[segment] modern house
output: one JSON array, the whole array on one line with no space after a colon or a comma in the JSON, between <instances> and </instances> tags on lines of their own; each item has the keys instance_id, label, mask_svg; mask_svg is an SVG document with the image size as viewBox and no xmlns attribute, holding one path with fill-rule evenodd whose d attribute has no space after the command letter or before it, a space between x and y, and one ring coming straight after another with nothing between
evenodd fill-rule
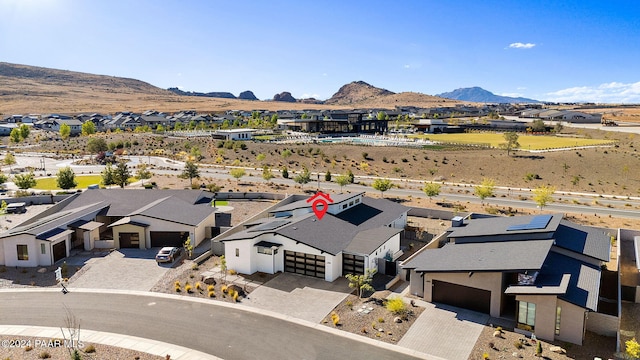
<instances>
[{"instance_id":1,"label":"modern house","mask_svg":"<svg viewBox=\"0 0 640 360\"><path fill-rule=\"evenodd\" d=\"M227 140L252 140L252 134L257 130L253 129L237 128L239 129L217 130L211 135L216 138Z\"/></svg>"},{"instance_id":2,"label":"modern house","mask_svg":"<svg viewBox=\"0 0 640 360\"><path fill-rule=\"evenodd\" d=\"M606 307L601 291L604 264L610 260L611 236L603 230L579 225L563 220L563 214L547 215L485 218L468 220L455 219L452 227L425 247L400 264L408 273L411 293L423 297L426 301L446 304L490 314L490 316L515 320L517 330L526 334L534 333L538 338L582 344L586 330L609 322L616 330L617 312L602 314Z\"/></svg>"},{"instance_id":3,"label":"modern house","mask_svg":"<svg viewBox=\"0 0 640 360\"><path fill-rule=\"evenodd\" d=\"M211 206L212 194L206 191L177 190L91 189L72 196L0 235L0 265L25 267L48 266L70 255L72 249L90 250L94 248L146 248L168 246L182 246L187 238L191 239L194 246L211 236L212 228L215 224L215 209Z\"/></svg>"},{"instance_id":4,"label":"modern house","mask_svg":"<svg viewBox=\"0 0 640 360\"><path fill-rule=\"evenodd\" d=\"M380 272L395 275L396 268L394 261L401 255L400 246L400 234L406 225L408 208L386 199L376 199L365 197L364 193L327 195L323 193L319 193L312 197L304 196L290 196L258 217L237 226L215 240L223 243L228 268L244 274L259 272L269 273L286 272L321 278L327 281L333 281L346 274L362 274L368 269L374 269ZM315 215L313 208L317 209L327 206L325 215Z\"/></svg>"}]
</instances>

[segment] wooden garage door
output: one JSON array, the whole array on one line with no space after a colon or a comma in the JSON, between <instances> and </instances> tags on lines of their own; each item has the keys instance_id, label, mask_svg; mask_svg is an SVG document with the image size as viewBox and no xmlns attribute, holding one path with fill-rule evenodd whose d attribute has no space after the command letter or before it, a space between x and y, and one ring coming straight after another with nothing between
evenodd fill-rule
<instances>
[{"instance_id":1,"label":"wooden garage door","mask_svg":"<svg viewBox=\"0 0 640 360\"><path fill-rule=\"evenodd\" d=\"M65 241L63 241L54 245L53 246L53 251L54 263L66 257L66 245Z\"/></svg>"},{"instance_id":2,"label":"wooden garage door","mask_svg":"<svg viewBox=\"0 0 640 360\"><path fill-rule=\"evenodd\" d=\"M359 255L345 254L343 252L343 276L349 274L353 274L360 275L364 274L364 257Z\"/></svg>"},{"instance_id":3,"label":"wooden garage door","mask_svg":"<svg viewBox=\"0 0 640 360\"><path fill-rule=\"evenodd\" d=\"M316 277L324 279L325 277L325 257L323 256L304 253L301 252L285 251L285 272L287 272Z\"/></svg>"},{"instance_id":4,"label":"wooden garage door","mask_svg":"<svg viewBox=\"0 0 640 360\"><path fill-rule=\"evenodd\" d=\"M188 236L188 232L170 232L150 231L151 243L151 247L165 247L169 246L176 247L182 247Z\"/></svg>"},{"instance_id":5,"label":"wooden garage door","mask_svg":"<svg viewBox=\"0 0 640 360\"><path fill-rule=\"evenodd\" d=\"M491 292L489 291L470 287L437 280L433 280L432 301L480 312L490 314Z\"/></svg>"}]
</instances>

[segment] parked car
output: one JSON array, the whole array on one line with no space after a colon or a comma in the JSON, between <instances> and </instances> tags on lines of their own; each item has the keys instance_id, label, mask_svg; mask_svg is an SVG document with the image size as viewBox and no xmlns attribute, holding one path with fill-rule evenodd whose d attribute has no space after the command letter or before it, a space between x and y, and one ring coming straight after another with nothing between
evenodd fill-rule
<instances>
[{"instance_id":1,"label":"parked car","mask_svg":"<svg viewBox=\"0 0 640 360\"><path fill-rule=\"evenodd\" d=\"M180 256L181 252L181 248L177 247L163 247L157 254L155 258L158 263L167 262L172 262Z\"/></svg>"}]
</instances>

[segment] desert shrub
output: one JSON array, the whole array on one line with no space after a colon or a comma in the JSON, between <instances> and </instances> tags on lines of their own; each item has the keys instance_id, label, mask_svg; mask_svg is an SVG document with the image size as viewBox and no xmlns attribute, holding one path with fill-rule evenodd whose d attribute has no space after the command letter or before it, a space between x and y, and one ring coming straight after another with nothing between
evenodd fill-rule
<instances>
[{"instance_id":1,"label":"desert shrub","mask_svg":"<svg viewBox=\"0 0 640 360\"><path fill-rule=\"evenodd\" d=\"M339 325L340 318L339 316L336 312L332 312L331 315L331 319L335 327Z\"/></svg>"},{"instance_id":2,"label":"desert shrub","mask_svg":"<svg viewBox=\"0 0 640 360\"><path fill-rule=\"evenodd\" d=\"M211 292L214 291L214 285L210 285L207 287L207 291Z\"/></svg>"},{"instance_id":3,"label":"desert shrub","mask_svg":"<svg viewBox=\"0 0 640 360\"><path fill-rule=\"evenodd\" d=\"M406 305L402 299L402 298L398 297L394 297L389 299L386 304L386 309L394 314L398 315L402 315L406 313L407 309L406 310Z\"/></svg>"},{"instance_id":4,"label":"desert shrub","mask_svg":"<svg viewBox=\"0 0 640 360\"><path fill-rule=\"evenodd\" d=\"M228 288L227 285L222 285L221 290L223 293L226 293Z\"/></svg>"},{"instance_id":5,"label":"desert shrub","mask_svg":"<svg viewBox=\"0 0 640 360\"><path fill-rule=\"evenodd\" d=\"M198 270L199 268L198 264L197 263L194 263L193 265L192 263L191 270Z\"/></svg>"},{"instance_id":6,"label":"desert shrub","mask_svg":"<svg viewBox=\"0 0 640 360\"><path fill-rule=\"evenodd\" d=\"M38 355L39 360L40 359L47 359L51 358L51 354L47 351L44 351L42 352Z\"/></svg>"},{"instance_id":7,"label":"desert shrub","mask_svg":"<svg viewBox=\"0 0 640 360\"><path fill-rule=\"evenodd\" d=\"M230 275L237 275L237 271L236 271L232 269L231 269L228 271Z\"/></svg>"},{"instance_id":8,"label":"desert shrub","mask_svg":"<svg viewBox=\"0 0 640 360\"><path fill-rule=\"evenodd\" d=\"M196 282L195 287L195 289L199 291L202 290L202 286L200 282Z\"/></svg>"},{"instance_id":9,"label":"desert shrub","mask_svg":"<svg viewBox=\"0 0 640 360\"><path fill-rule=\"evenodd\" d=\"M181 293L181 287L179 286L175 286L175 292L179 293L180 291Z\"/></svg>"},{"instance_id":10,"label":"desert shrub","mask_svg":"<svg viewBox=\"0 0 640 360\"><path fill-rule=\"evenodd\" d=\"M174 285L177 287L181 287L181 285L180 281L175 281Z\"/></svg>"},{"instance_id":11,"label":"desert shrub","mask_svg":"<svg viewBox=\"0 0 640 360\"><path fill-rule=\"evenodd\" d=\"M379 324L380 323L384 323L385 322L384 318L380 317L378 319Z\"/></svg>"},{"instance_id":12,"label":"desert shrub","mask_svg":"<svg viewBox=\"0 0 640 360\"><path fill-rule=\"evenodd\" d=\"M239 295L237 291L234 291L232 295L231 295L234 302L237 302Z\"/></svg>"},{"instance_id":13,"label":"desert shrub","mask_svg":"<svg viewBox=\"0 0 640 360\"><path fill-rule=\"evenodd\" d=\"M213 290L209 290L211 291L208 291L208 297L211 297L209 298L215 297L215 292Z\"/></svg>"},{"instance_id":14,"label":"desert shrub","mask_svg":"<svg viewBox=\"0 0 640 360\"><path fill-rule=\"evenodd\" d=\"M191 285L190 284L186 284L188 285L185 285L185 291L188 293L192 293L192 289L193 289Z\"/></svg>"},{"instance_id":15,"label":"desert shrub","mask_svg":"<svg viewBox=\"0 0 640 360\"><path fill-rule=\"evenodd\" d=\"M33 349L33 347L31 346L27 346L23 349L27 352L32 351Z\"/></svg>"},{"instance_id":16,"label":"desert shrub","mask_svg":"<svg viewBox=\"0 0 640 360\"><path fill-rule=\"evenodd\" d=\"M93 345L87 345L89 346L85 347L83 351L86 353L95 353L96 351L95 346Z\"/></svg>"},{"instance_id":17,"label":"desert shrub","mask_svg":"<svg viewBox=\"0 0 640 360\"><path fill-rule=\"evenodd\" d=\"M488 360L490 358L488 353L483 353L483 359Z\"/></svg>"},{"instance_id":18,"label":"desert shrub","mask_svg":"<svg viewBox=\"0 0 640 360\"><path fill-rule=\"evenodd\" d=\"M513 342L514 347L518 349L522 349L524 346L522 342L518 340L519 341L514 341L514 344Z\"/></svg>"}]
</instances>

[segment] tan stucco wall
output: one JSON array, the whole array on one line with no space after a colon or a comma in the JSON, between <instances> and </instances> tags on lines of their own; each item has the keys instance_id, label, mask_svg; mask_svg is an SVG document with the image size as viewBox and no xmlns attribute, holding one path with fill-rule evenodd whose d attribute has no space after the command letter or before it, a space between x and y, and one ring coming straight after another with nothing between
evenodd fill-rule
<instances>
[{"instance_id":1,"label":"tan stucco wall","mask_svg":"<svg viewBox=\"0 0 640 360\"><path fill-rule=\"evenodd\" d=\"M536 313L534 333L538 338L551 341L555 339L570 342L575 344L582 345L583 332L584 326L584 309L575 305L559 299L554 295L518 295L515 300L524 301L536 304ZM556 307L561 306L560 335L555 336Z\"/></svg>"},{"instance_id":2,"label":"tan stucco wall","mask_svg":"<svg viewBox=\"0 0 640 360\"><path fill-rule=\"evenodd\" d=\"M500 307L502 292L502 273L497 272L475 273L471 276L466 272L462 273L425 273L424 278L424 297L425 301L432 302L432 280L438 280L465 286L491 291L490 315L496 317L500 317Z\"/></svg>"},{"instance_id":3,"label":"tan stucco wall","mask_svg":"<svg viewBox=\"0 0 640 360\"><path fill-rule=\"evenodd\" d=\"M558 340L570 342L575 344L582 345L585 325L585 309L560 299L558 299L558 304L561 308L560 333L556 338Z\"/></svg>"},{"instance_id":4,"label":"tan stucco wall","mask_svg":"<svg viewBox=\"0 0 640 360\"><path fill-rule=\"evenodd\" d=\"M139 246L140 249L144 249L146 243L145 228L128 224L119 225L112 228L113 232L114 247L119 250L120 246L120 233L138 233L140 241Z\"/></svg>"},{"instance_id":5,"label":"tan stucco wall","mask_svg":"<svg viewBox=\"0 0 640 360\"><path fill-rule=\"evenodd\" d=\"M587 312L586 330L602 335L612 337L616 337L618 331L619 323L619 318L616 316L593 312Z\"/></svg>"}]
</instances>

